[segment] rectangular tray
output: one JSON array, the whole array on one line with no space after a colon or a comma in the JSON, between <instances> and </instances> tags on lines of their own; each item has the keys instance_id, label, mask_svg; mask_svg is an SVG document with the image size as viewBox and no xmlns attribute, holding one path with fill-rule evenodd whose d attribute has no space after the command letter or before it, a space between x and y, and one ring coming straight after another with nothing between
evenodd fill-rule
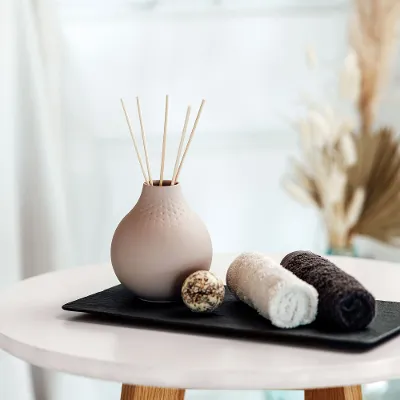
<instances>
[{"instance_id":1,"label":"rectangular tray","mask_svg":"<svg viewBox=\"0 0 400 400\"><path fill-rule=\"evenodd\" d=\"M383 301L377 301L377 308L376 317L368 327L361 331L348 333L330 332L324 331L314 324L293 329L281 329L277 328L251 308L237 299L227 288L223 304L214 312L201 314L191 312L182 302L162 303L155 303L142 301L121 285L119 285L66 304L61 308L68 311L82 312L125 321L129 321L133 324L142 327L156 327L202 334L210 334L241 338L252 340L270 340L282 342L303 343L327 347L337 347L349 350L363 350L371 348L400 333L400 303Z\"/></svg>"}]
</instances>

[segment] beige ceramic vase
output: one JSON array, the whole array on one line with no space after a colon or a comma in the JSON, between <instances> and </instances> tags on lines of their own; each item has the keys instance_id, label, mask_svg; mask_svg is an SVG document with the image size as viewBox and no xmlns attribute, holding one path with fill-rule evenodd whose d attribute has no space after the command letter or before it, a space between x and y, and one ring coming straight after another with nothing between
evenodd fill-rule
<instances>
[{"instance_id":1,"label":"beige ceramic vase","mask_svg":"<svg viewBox=\"0 0 400 400\"><path fill-rule=\"evenodd\" d=\"M212 259L212 246L209 234L204 224L198 216L191 210L183 197L180 184L170 185L170 181L164 181L162 186L158 186L159 182L154 181L152 186L145 183L140 197L136 205L122 220L115 231L111 246L111 260L116 275L120 282L142 299L152 301L170 301L179 297L182 283L187 276L196 270L209 270Z\"/></svg>"}]
</instances>

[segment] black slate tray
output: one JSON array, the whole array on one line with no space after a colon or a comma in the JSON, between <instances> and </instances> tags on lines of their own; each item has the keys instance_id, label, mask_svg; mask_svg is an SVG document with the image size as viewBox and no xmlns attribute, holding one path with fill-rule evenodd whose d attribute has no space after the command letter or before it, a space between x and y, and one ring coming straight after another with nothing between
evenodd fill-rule
<instances>
[{"instance_id":1,"label":"black slate tray","mask_svg":"<svg viewBox=\"0 0 400 400\"><path fill-rule=\"evenodd\" d=\"M334 332L327 332L315 324L293 329L280 329L272 326L270 322L262 317L254 310L245 304L237 300L227 287L223 304L213 313L202 314L192 313L182 302L164 303L154 303L142 301L121 285L113 287L66 304L62 308L69 311L82 312L101 316L114 321L126 322L143 327L157 327L201 334L210 334L254 340L271 340L280 342L305 343L317 346L341 348L347 350L365 350L371 348L400 333L400 303L383 301L377 301L377 315L368 328L361 331L348 333Z\"/></svg>"}]
</instances>

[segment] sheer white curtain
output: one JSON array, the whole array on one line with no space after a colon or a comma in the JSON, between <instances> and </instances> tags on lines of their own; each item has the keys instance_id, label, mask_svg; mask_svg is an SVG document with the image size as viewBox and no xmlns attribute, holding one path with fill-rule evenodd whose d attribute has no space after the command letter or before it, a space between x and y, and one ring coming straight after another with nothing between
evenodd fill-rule
<instances>
[{"instance_id":1,"label":"sheer white curtain","mask_svg":"<svg viewBox=\"0 0 400 400\"><path fill-rule=\"evenodd\" d=\"M0 266L0 288L16 281L68 265L69 261L67 216L65 203L63 163L64 158L61 125L59 78L59 47L56 15L51 0L1 0L0 5L0 159L1 166L0 237L2 260ZM33 387L36 400L47 400L43 373L34 367L29 370L30 374L20 372L25 377L24 382L15 379L19 372L9 370L5 365L15 366L15 360L0 353L0 361L10 379L3 375L5 382L11 382L9 386L1 384L0 398L28 399Z\"/></svg>"}]
</instances>

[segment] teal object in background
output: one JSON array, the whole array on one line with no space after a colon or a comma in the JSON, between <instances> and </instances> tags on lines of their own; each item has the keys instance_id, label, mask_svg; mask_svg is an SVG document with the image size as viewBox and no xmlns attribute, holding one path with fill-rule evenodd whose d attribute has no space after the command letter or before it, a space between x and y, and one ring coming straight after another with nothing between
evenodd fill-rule
<instances>
[{"instance_id":1,"label":"teal object in background","mask_svg":"<svg viewBox=\"0 0 400 400\"><path fill-rule=\"evenodd\" d=\"M343 256L354 257L358 257L357 250L356 252L355 246L349 246L351 247L343 248L329 248L327 252L327 255L334 255Z\"/></svg>"},{"instance_id":2,"label":"teal object in background","mask_svg":"<svg viewBox=\"0 0 400 400\"><path fill-rule=\"evenodd\" d=\"M272 391L250 390L240 390L236 391L226 390L213 391L203 390L188 390L186 393L185 400L304 400L304 391Z\"/></svg>"},{"instance_id":3,"label":"teal object in background","mask_svg":"<svg viewBox=\"0 0 400 400\"><path fill-rule=\"evenodd\" d=\"M264 399L267 400L304 400L304 392L302 391L269 391L265 393L265 395Z\"/></svg>"},{"instance_id":4,"label":"teal object in background","mask_svg":"<svg viewBox=\"0 0 400 400\"><path fill-rule=\"evenodd\" d=\"M241 390L236 391L226 390L219 390L215 391L211 390L187 390L186 393L185 400L304 400L304 391L279 391ZM400 400L400 382L399 380L388 382L384 381L363 385L363 400Z\"/></svg>"}]
</instances>

